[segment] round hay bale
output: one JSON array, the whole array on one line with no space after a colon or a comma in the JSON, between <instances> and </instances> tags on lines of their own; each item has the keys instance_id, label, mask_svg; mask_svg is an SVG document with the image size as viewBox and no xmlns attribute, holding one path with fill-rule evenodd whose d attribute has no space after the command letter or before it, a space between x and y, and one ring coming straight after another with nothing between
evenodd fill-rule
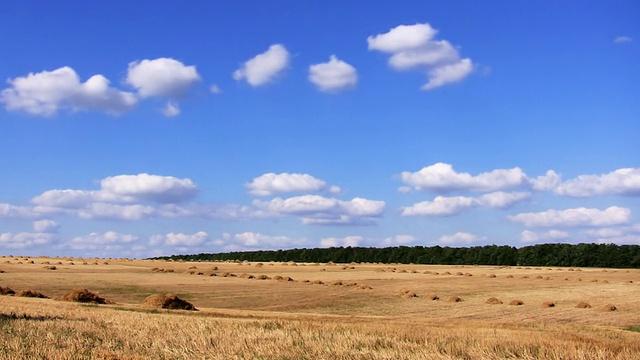
<instances>
[{"instance_id":1,"label":"round hay bale","mask_svg":"<svg viewBox=\"0 0 640 360\"><path fill-rule=\"evenodd\" d=\"M550 308L555 307L555 303L553 302L546 301L548 302L543 302L541 306L544 308Z\"/></svg>"},{"instance_id":2,"label":"round hay bale","mask_svg":"<svg viewBox=\"0 0 640 360\"><path fill-rule=\"evenodd\" d=\"M340 280L339 280L332 282L331 285L335 286L339 286L343 285L343 282Z\"/></svg>"},{"instance_id":3,"label":"round hay bale","mask_svg":"<svg viewBox=\"0 0 640 360\"><path fill-rule=\"evenodd\" d=\"M464 276L464 273L460 272L456 272L456 275L459 276Z\"/></svg>"},{"instance_id":4,"label":"round hay bale","mask_svg":"<svg viewBox=\"0 0 640 360\"><path fill-rule=\"evenodd\" d=\"M419 272L415 270L411 270L412 275L413 274L417 273Z\"/></svg>"},{"instance_id":5,"label":"round hay bale","mask_svg":"<svg viewBox=\"0 0 640 360\"><path fill-rule=\"evenodd\" d=\"M460 297L456 296L452 296L447 300L450 302L461 302L463 301Z\"/></svg>"},{"instance_id":6,"label":"round hay bale","mask_svg":"<svg viewBox=\"0 0 640 360\"><path fill-rule=\"evenodd\" d=\"M426 270L428 271L424 271L423 274L430 274L433 272Z\"/></svg>"},{"instance_id":7,"label":"round hay bale","mask_svg":"<svg viewBox=\"0 0 640 360\"><path fill-rule=\"evenodd\" d=\"M514 278L514 276L512 275L507 275L506 278Z\"/></svg>"},{"instance_id":8,"label":"round hay bale","mask_svg":"<svg viewBox=\"0 0 640 360\"><path fill-rule=\"evenodd\" d=\"M503 302L497 298L493 297L489 298L484 302L487 304L503 304Z\"/></svg>"},{"instance_id":9,"label":"round hay bale","mask_svg":"<svg viewBox=\"0 0 640 360\"><path fill-rule=\"evenodd\" d=\"M358 285L356 282L351 282L344 284L349 287L354 287Z\"/></svg>"},{"instance_id":10,"label":"round hay bale","mask_svg":"<svg viewBox=\"0 0 640 360\"><path fill-rule=\"evenodd\" d=\"M15 295L15 291L8 287L4 287L0 286L0 295Z\"/></svg>"},{"instance_id":11,"label":"round hay bale","mask_svg":"<svg viewBox=\"0 0 640 360\"><path fill-rule=\"evenodd\" d=\"M360 284L359 287L359 288L364 290L368 290L372 289L372 287L368 285L364 284Z\"/></svg>"},{"instance_id":12,"label":"round hay bale","mask_svg":"<svg viewBox=\"0 0 640 360\"><path fill-rule=\"evenodd\" d=\"M63 301L79 302L83 303L106 304L111 303L111 302L91 292L86 289L75 289L70 292L64 295L62 298Z\"/></svg>"},{"instance_id":13,"label":"round hay bale","mask_svg":"<svg viewBox=\"0 0 640 360\"><path fill-rule=\"evenodd\" d=\"M611 304L606 304L600 309L603 311L616 311L617 309L617 307L615 305Z\"/></svg>"},{"instance_id":14,"label":"round hay bale","mask_svg":"<svg viewBox=\"0 0 640 360\"><path fill-rule=\"evenodd\" d=\"M51 265L49 266L45 266L42 268L49 270L57 270L57 267L55 265Z\"/></svg>"},{"instance_id":15,"label":"round hay bale","mask_svg":"<svg viewBox=\"0 0 640 360\"><path fill-rule=\"evenodd\" d=\"M163 294L157 294L155 295L151 295L146 298L143 303L144 306L149 307L166 309L177 310L182 310L199 311L192 304L185 300L181 299L175 295L171 294L161 295Z\"/></svg>"},{"instance_id":16,"label":"round hay bale","mask_svg":"<svg viewBox=\"0 0 640 360\"><path fill-rule=\"evenodd\" d=\"M404 299L415 298L413 297L418 297L416 293L410 290L408 290L402 289L396 293L396 295Z\"/></svg>"},{"instance_id":17,"label":"round hay bale","mask_svg":"<svg viewBox=\"0 0 640 360\"><path fill-rule=\"evenodd\" d=\"M490 278L494 278L498 277L494 274L491 274L487 276Z\"/></svg>"},{"instance_id":18,"label":"round hay bale","mask_svg":"<svg viewBox=\"0 0 640 360\"><path fill-rule=\"evenodd\" d=\"M196 269L198 268L195 266L191 266L188 268L189 270Z\"/></svg>"},{"instance_id":19,"label":"round hay bale","mask_svg":"<svg viewBox=\"0 0 640 360\"><path fill-rule=\"evenodd\" d=\"M30 290L22 290L15 295L18 297L24 297L39 298L48 299L49 297L43 294L36 291Z\"/></svg>"},{"instance_id":20,"label":"round hay bale","mask_svg":"<svg viewBox=\"0 0 640 360\"><path fill-rule=\"evenodd\" d=\"M255 263L255 267L260 268L264 266L264 264L262 263L257 263L256 265Z\"/></svg>"},{"instance_id":21,"label":"round hay bale","mask_svg":"<svg viewBox=\"0 0 640 360\"><path fill-rule=\"evenodd\" d=\"M474 275L470 273L465 273L464 275L468 277L472 277Z\"/></svg>"},{"instance_id":22,"label":"round hay bale","mask_svg":"<svg viewBox=\"0 0 640 360\"><path fill-rule=\"evenodd\" d=\"M263 274L256 277L257 280L268 280L271 278L266 275Z\"/></svg>"},{"instance_id":23,"label":"round hay bale","mask_svg":"<svg viewBox=\"0 0 640 360\"><path fill-rule=\"evenodd\" d=\"M279 281L283 281L284 279L284 277L280 275L277 275L273 277L273 280Z\"/></svg>"},{"instance_id":24,"label":"round hay bale","mask_svg":"<svg viewBox=\"0 0 640 360\"><path fill-rule=\"evenodd\" d=\"M519 300L515 299L517 300L513 300L508 304L511 305L516 306L520 306L524 304L524 302L520 300Z\"/></svg>"},{"instance_id":25,"label":"round hay bale","mask_svg":"<svg viewBox=\"0 0 640 360\"><path fill-rule=\"evenodd\" d=\"M543 277L539 275L534 278L539 280L544 278Z\"/></svg>"},{"instance_id":26,"label":"round hay bale","mask_svg":"<svg viewBox=\"0 0 640 360\"><path fill-rule=\"evenodd\" d=\"M377 268L376 267L375 272L385 272L385 270L381 268Z\"/></svg>"},{"instance_id":27,"label":"round hay bale","mask_svg":"<svg viewBox=\"0 0 640 360\"><path fill-rule=\"evenodd\" d=\"M447 271L442 274L444 275L450 275L452 274L448 271Z\"/></svg>"},{"instance_id":28,"label":"round hay bale","mask_svg":"<svg viewBox=\"0 0 640 360\"><path fill-rule=\"evenodd\" d=\"M428 300L435 301L437 301L441 298L438 295L434 294L429 294L427 297Z\"/></svg>"},{"instance_id":29,"label":"round hay bale","mask_svg":"<svg viewBox=\"0 0 640 360\"><path fill-rule=\"evenodd\" d=\"M312 284L323 285L324 283L324 282L320 280L316 280L312 282L314 283Z\"/></svg>"},{"instance_id":30,"label":"round hay bale","mask_svg":"<svg viewBox=\"0 0 640 360\"><path fill-rule=\"evenodd\" d=\"M579 302L576 306L576 308L582 308L580 309L590 308L592 307L589 303L583 301Z\"/></svg>"}]
</instances>

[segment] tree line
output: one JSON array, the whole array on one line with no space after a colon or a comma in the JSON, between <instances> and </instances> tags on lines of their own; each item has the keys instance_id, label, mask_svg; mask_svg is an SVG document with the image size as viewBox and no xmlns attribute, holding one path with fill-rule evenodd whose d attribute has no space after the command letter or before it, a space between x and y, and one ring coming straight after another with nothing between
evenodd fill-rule
<instances>
[{"instance_id":1,"label":"tree line","mask_svg":"<svg viewBox=\"0 0 640 360\"><path fill-rule=\"evenodd\" d=\"M281 250L265 250L219 253L206 253L186 255L176 255L152 258L156 259L194 261L222 261L283 262L290 261L299 262L324 263L332 261L336 263L364 262L418 264L463 265L533 266L590 267L640 268L640 245L592 244L582 243L580 244L539 244L518 248L506 245L502 246L493 245L470 247L412 246L403 246L380 248L364 247L301 248Z\"/></svg>"}]
</instances>

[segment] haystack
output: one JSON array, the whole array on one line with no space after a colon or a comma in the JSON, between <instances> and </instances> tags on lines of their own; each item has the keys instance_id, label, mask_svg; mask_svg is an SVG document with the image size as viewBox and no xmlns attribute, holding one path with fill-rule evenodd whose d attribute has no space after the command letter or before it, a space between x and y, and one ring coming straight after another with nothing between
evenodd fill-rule
<instances>
[{"instance_id":1,"label":"haystack","mask_svg":"<svg viewBox=\"0 0 640 360\"><path fill-rule=\"evenodd\" d=\"M0 295L14 295L15 293L15 291L8 287L4 287L0 286Z\"/></svg>"},{"instance_id":2,"label":"haystack","mask_svg":"<svg viewBox=\"0 0 640 360\"><path fill-rule=\"evenodd\" d=\"M452 296L447 300L450 302L461 302L463 301L460 297L456 296Z\"/></svg>"},{"instance_id":3,"label":"haystack","mask_svg":"<svg viewBox=\"0 0 640 360\"><path fill-rule=\"evenodd\" d=\"M487 304L503 304L503 302L497 298L493 297L489 298L484 302Z\"/></svg>"},{"instance_id":4,"label":"haystack","mask_svg":"<svg viewBox=\"0 0 640 360\"><path fill-rule=\"evenodd\" d=\"M543 308L548 308L555 307L555 303L551 302L543 302L542 305Z\"/></svg>"},{"instance_id":5,"label":"haystack","mask_svg":"<svg viewBox=\"0 0 640 360\"><path fill-rule=\"evenodd\" d=\"M414 298L419 296L413 291L404 289L402 289L397 292L396 291L396 295L404 299Z\"/></svg>"},{"instance_id":6,"label":"haystack","mask_svg":"<svg viewBox=\"0 0 640 360\"><path fill-rule=\"evenodd\" d=\"M590 308L592 307L589 303L582 301L580 302L576 305L576 308L582 308L582 309L586 308Z\"/></svg>"},{"instance_id":7,"label":"haystack","mask_svg":"<svg viewBox=\"0 0 640 360\"><path fill-rule=\"evenodd\" d=\"M617 307L615 305L611 304L607 304L600 309L603 311L616 311L617 309Z\"/></svg>"},{"instance_id":8,"label":"haystack","mask_svg":"<svg viewBox=\"0 0 640 360\"><path fill-rule=\"evenodd\" d=\"M261 280L268 280L270 279L267 275L261 274L263 275L258 275L256 278L256 279Z\"/></svg>"},{"instance_id":9,"label":"haystack","mask_svg":"<svg viewBox=\"0 0 640 360\"><path fill-rule=\"evenodd\" d=\"M62 298L63 301L68 301L85 303L104 304L113 303L91 292L86 289L75 289L70 292L64 295Z\"/></svg>"},{"instance_id":10,"label":"haystack","mask_svg":"<svg viewBox=\"0 0 640 360\"><path fill-rule=\"evenodd\" d=\"M494 274L491 274L487 276L490 278L494 278L498 277Z\"/></svg>"},{"instance_id":11,"label":"haystack","mask_svg":"<svg viewBox=\"0 0 640 360\"><path fill-rule=\"evenodd\" d=\"M48 299L49 297L43 294L36 291L30 290L22 290L15 295L19 297L24 297L39 298Z\"/></svg>"},{"instance_id":12,"label":"haystack","mask_svg":"<svg viewBox=\"0 0 640 360\"><path fill-rule=\"evenodd\" d=\"M49 265L51 266L45 266L42 268L49 270L57 270L57 267L53 265Z\"/></svg>"},{"instance_id":13,"label":"haystack","mask_svg":"<svg viewBox=\"0 0 640 360\"><path fill-rule=\"evenodd\" d=\"M177 310L184 310L199 311L192 304L185 300L181 299L175 295L171 294L161 295L160 293L155 295L151 295L146 298L143 303L144 306L157 308Z\"/></svg>"},{"instance_id":14,"label":"haystack","mask_svg":"<svg viewBox=\"0 0 640 360\"><path fill-rule=\"evenodd\" d=\"M517 300L512 300L509 304L509 305L520 306L524 304L524 302L520 300L515 299Z\"/></svg>"},{"instance_id":15,"label":"haystack","mask_svg":"<svg viewBox=\"0 0 640 360\"><path fill-rule=\"evenodd\" d=\"M427 296L427 300L428 299L432 301L436 301L440 299L438 295L432 294L431 294Z\"/></svg>"}]
</instances>

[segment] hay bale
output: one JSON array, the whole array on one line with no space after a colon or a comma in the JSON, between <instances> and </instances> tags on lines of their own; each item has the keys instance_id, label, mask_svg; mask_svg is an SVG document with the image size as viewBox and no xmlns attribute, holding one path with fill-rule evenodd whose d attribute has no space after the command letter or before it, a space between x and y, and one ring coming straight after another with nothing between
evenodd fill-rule
<instances>
[{"instance_id":1,"label":"hay bale","mask_svg":"<svg viewBox=\"0 0 640 360\"><path fill-rule=\"evenodd\" d=\"M464 273L460 272L456 272L456 275L459 276L464 276Z\"/></svg>"},{"instance_id":2,"label":"hay bale","mask_svg":"<svg viewBox=\"0 0 640 360\"><path fill-rule=\"evenodd\" d=\"M49 270L57 270L57 267L55 265L51 265L49 266L45 266L42 268Z\"/></svg>"},{"instance_id":3,"label":"hay bale","mask_svg":"<svg viewBox=\"0 0 640 360\"><path fill-rule=\"evenodd\" d=\"M78 302L85 303L104 304L113 303L91 292L86 289L75 289L70 292L64 295L61 299L64 301Z\"/></svg>"},{"instance_id":4,"label":"hay bale","mask_svg":"<svg viewBox=\"0 0 640 360\"><path fill-rule=\"evenodd\" d=\"M36 291L30 290L22 290L15 295L19 297L24 297L39 298L48 299L49 297L43 294Z\"/></svg>"},{"instance_id":5,"label":"hay bale","mask_svg":"<svg viewBox=\"0 0 640 360\"><path fill-rule=\"evenodd\" d=\"M450 302L461 302L463 301L460 297L456 296L452 296L447 300Z\"/></svg>"},{"instance_id":6,"label":"hay bale","mask_svg":"<svg viewBox=\"0 0 640 360\"><path fill-rule=\"evenodd\" d=\"M448 271L447 271L442 274L444 275L450 275L452 274Z\"/></svg>"},{"instance_id":7,"label":"hay bale","mask_svg":"<svg viewBox=\"0 0 640 360\"><path fill-rule=\"evenodd\" d=\"M377 268L376 267L375 272L385 272L385 270L381 268Z\"/></svg>"},{"instance_id":8,"label":"hay bale","mask_svg":"<svg viewBox=\"0 0 640 360\"><path fill-rule=\"evenodd\" d=\"M617 307L615 305L611 304L606 304L600 309L603 311L616 311L617 309Z\"/></svg>"},{"instance_id":9,"label":"hay bale","mask_svg":"<svg viewBox=\"0 0 640 360\"><path fill-rule=\"evenodd\" d=\"M489 298L484 302L487 304L503 304L503 302L497 298L493 297Z\"/></svg>"},{"instance_id":10,"label":"hay bale","mask_svg":"<svg viewBox=\"0 0 640 360\"><path fill-rule=\"evenodd\" d=\"M404 299L406 299L418 297L418 296L414 291L403 289L402 289L397 292L396 291L396 295Z\"/></svg>"},{"instance_id":11,"label":"hay bale","mask_svg":"<svg viewBox=\"0 0 640 360\"><path fill-rule=\"evenodd\" d=\"M543 302L541 306L544 308L550 308L555 307L555 303L553 302L546 301L548 302Z\"/></svg>"},{"instance_id":12,"label":"hay bale","mask_svg":"<svg viewBox=\"0 0 640 360\"><path fill-rule=\"evenodd\" d=\"M259 275L255 278L258 280L268 280L271 278L266 275L262 274L263 275Z\"/></svg>"},{"instance_id":13,"label":"hay bale","mask_svg":"<svg viewBox=\"0 0 640 360\"><path fill-rule=\"evenodd\" d=\"M344 284L349 287L354 287L358 285L356 282L351 282Z\"/></svg>"},{"instance_id":14,"label":"hay bale","mask_svg":"<svg viewBox=\"0 0 640 360\"><path fill-rule=\"evenodd\" d=\"M359 287L359 288L364 290L368 290L372 289L372 287L368 285L364 284L360 284Z\"/></svg>"},{"instance_id":15,"label":"hay bale","mask_svg":"<svg viewBox=\"0 0 640 360\"><path fill-rule=\"evenodd\" d=\"M340 280L339 280L332 282L331 285L335 286L339 286L343 285L343 282Z\"/></svg>"},{"instance_id":16,"label":"hay bale","mask_svg":"<svg viewBox=\"0 0 640 360\"><path fill-rule=\"evenodd\" d=\"M433 294L429 294L427 297L428 300L434 301L438 301L440 299L438 295Z\"/></svg>"},{"instance_id":17,"label":"hay bale","mask_svg":"<svg viewBox=\"0 0 640 360\"><path fill-rule=\"evenodd\" d=\"M506 278L514 278L514 276L512 275L507 275Z\"/></svg>"},{"instance_id":18,"label":"hay bale","mask_svg":"<svg viewBox=\"0 0 640 360\"><path fill-rule=\"evenodd\" d=\"M474 275L470 273L465 273L464 275L468 277L472 277Z\"/></svg>"},{"instance_id":19,"label":"hay bale","mask_svg":"<svg viewBox=\"0 0 640 360\"><path fill-rule=\"evenodd\" d=\"M155 295L151 295L146 298L143 303L144 306L149 307L166 309L177 310L182 310L199 311L192 304L185 300L181 299L175 295L171 294L161 295L163 294L157 294Z\"/></svg>"},{"instance_id":20,"label":"hay bale","mask_svg":"<svg viewBox=\"0 0 640 360\"><path fill-rule=\"evenodd\" d=\"M190 266L188 269L190 270L197 269L197 267L195 266Z\"/></svg>"},{"instance_id":21,"label":"hay bale","mask_svg":"<svg viewBox=\"0 0 640 360\"><path fill-rule=\"evenodd\" d=\"M576 308L582 308L580 309L589 308L593 307L588 303L583 301L582 301L580 302L576 305Z\"/></svg>"},{"instance_id":22,"label":"hay bale","mask_svg":"<svg viewBox=\"0 0 640 360\"><path fill-rule=\"evenodd\" d=\"M313 284L319 285L323 285L324 283L324 282L320 280L317 280L313 281Z\"/></svg>"},{"instance_id":23,"label":"hay bale","mask_svg":"<svg viewBox=\"0 0 640 360\"><path fill-rule=\"evenodd\" d=\"M15 291L8 287L4 287L0 286L0 295L15 295Z\"/></svg>"},{"instance_id":24,"label":"hay bale","mask_svg":"<svg viewBox=\"0 0 640 360\"><path fill-rule=\"evenodd\" d=\"M280 281L284 280L283 276L279 275L277 275L273 277L273 280Z\"/></svg>"},{"instance_id":25,"label":"hay bale","mask_svg":"<svg viewBox=\"0 0 640 360\"><path fill-rule=\"evenodd\" d=\"M240 275L240 278L247 279L253 279L256 277L253 275L244 273Z\"/></svg>"},{"instance_id":26,"label":"hay bale","mask_svg":"<svg viewBox=\"0 0 640 360\"><path fill-rule=\"evenodd\" d=\"M494 278L498 277L494 274L491 274L487 276L490 278Z\"/></svg>"},{"instance_id":27,"label":"hay bale","mask_svg":"<svg viewBox=\"0 0 640 360\"><path fill-rule=\"evenodd\" d=\"M524 302L520 300L519 300L515 299L517 300L513 300L508 304L511 305L516 306L520 306L524 304Z\"/></svg>"}]
</instances>

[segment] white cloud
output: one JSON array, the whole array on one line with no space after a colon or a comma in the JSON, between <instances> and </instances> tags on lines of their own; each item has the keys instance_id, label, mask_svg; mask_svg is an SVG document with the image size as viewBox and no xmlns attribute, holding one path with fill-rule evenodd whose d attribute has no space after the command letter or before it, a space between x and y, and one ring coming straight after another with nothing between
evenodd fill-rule
<instances>
[{"instance_id":1,"label":"white cloud","mask_svg":"<svg viewBox=\"0 0 640 360\"><path fill-rule=\"evenodd\" d=\"M458 50L445 40L433 40L437 32L428 23L411 25L400 25L383 34L368 37L368 50L375 50L392 54L389 60L389 65L398 70L404 70L416 68L421 69L427 73L428 81L421 89L430 90L451 83L460 81L469 75L473 70L474 65L469 58L461 59Z\"/></svg>"},{"instance_id":2,"label":"white cloud","mask_svg":"<svg viewBox=\"0 0 640 360\"><path fill-rule=\"evenodd\" d=\"M179 98L186 96L191 87L201 80L195 66L186 66L181 62L171 58L159 58L152 60L147 59L140 61L136 61L129 64L126 82L138 90L138 94L142 97L156 97Z\"/></svg>"},{"instance_id":3,"label":"white cloud","mask_svg":"<svg viewBox=\"0 0 640 360\"><path fill-rule=\"evenodd\" d=\"M309 80L320 90L326 92L335 92L356 86L358 78L356 69L351 65L343 61L338 59L335 55L331 55L330 60L325 63L314 64L309 67Z\"/></svg>"},{"instance_id":4,"label":"white cloud","mask_svg":"<svg viewBox=\"0 0 640 360\"><path fill-rule=\"evenodd\" d=\"M211 93L215 94L219 94L223 92L222 91L221 88L214 84L212 85L211 85L209 89Z\"/></svg>"},{"instance_id":5,"label":"white cloud","mask_svg":"<svg viewBox=\"0 0 640 360\"><path fill-rule=\"evenodd\" d=\"M468 191L484 192L502 190L521 186L527 183L527 175L518 167L510 169L499 169L473 176L467 173L457 173L450 164L442 163L437 163L430 166L425 167L417 172L401 172L401 181L417 190L428 190L437 192Z\"/></svg>"},{"instance_id":6,"label":"white cloud","mask_svg":"<svg viewBox=\"0 0 640 360\"><path fill-rule=\"evenodd\" d=\"M590 229L585 231L584 234L588 237L588 241L592 242L603 243L630 244L640 244L640 224L633 224L635 225L621 226L613 228L605 227L597 229Z\"/></svg>"},{"instance_id":7,"label":"white cloud","mask_svg":"<svg viewBox=\"0 0 640 360\"><path fill-rule=\"evenodd\" d=\"M210 239L207 233L203 231L200 231L193 234L175 233L169 233L165 235L155 235L150 238L150 245L156 246L159 245L191 247L198 246L202 245Z\"/></svg>"},{"instance_id":8,"label":"white cloud","mask_svg":"<svg viewBox=\"0 0 640 360\"><path fill-rule=\"evenodd\" d=\"M481 241L487 239L484 237L478 237L477 235L465 232L458 232L452 235L444 235L437 241L441 244L450 245L459 244L463 244L467 245L476 242Z\"/></svg>"},{"instance_id":9,"label":"white cloud","mask_svg":"<svg viewBox=\"0 0 640 360\"><path fill-rule=\"evenodd\" d=\"M255 87L264 85L272 81L276 77L288 66L290 55L284 46L280 44L275 44L270 46L266 52L262 53L247 61L237 70L233 74L233 78L238 81L242 80L246 80L251 86Z\"/></svg>"},{"instance_id":10,"label":"white cloud","mask_svg":"<svg viewBox=\"0 0 640 360\"><path fill-rule=\"evenodd\" d=\"M452 197L437 196L433 201L424 201L402 209L402 216L448 216L455 215L466 210L477 207L484 207L502 209L510 207L520 202L529 198L530 194L526 192L513 192L509 193L503 192L493 192L477 198L460 196Z\"/></svg>"},{"instance_id":11,"label":"white cloud","mask_svg":"<svg viewBox=\"0 0 640 360\"><path fill-rule=\"evenodd\" d=\"M130 197L137 199L157 202L162 203L171 203L180 202L194 197L197 193L198 189L194 182L190 179L186 178L181 179L169 176L150 175L146 173L142 173L137 175L120 175L106 178L101 181L101 188L109 193L121 196Z\"/></svg>"},{"instance_id":12,"label":"white cloud","mask_svg":"<svg viewBox=\"0 0 640 360\"><path fill-rule=\"evenodd\" d=\"M13 218L22 219L35 217L36 215L33 210L27 207L22 206L18 206L6 203L0 203L0 219L5 218Z\"/></svg>"},{"instance_id":13,"label":"white cloud","mask_svg":"<svg viewBox=\"0 0 640 360\"><path fill-rule=\"evenodd\" d=\"M262 248L269 247L284 248L301 245L307 242L305 238L299 239L292 238L285 236L275 236L252 232L246 232L242 233L236 234L232 237L237 244L245 248L249 247L252 248Z\"/></svg>"},{"instance_id":14,"label":"white cloud","mask_svg":"<svg viewBox=\"0 0 640 360\"><path fill-rule=\"evenodd\" d=\"M392 237L388 237L383 240L383 244L387 246L404 245L410 244L415 242L417 240L414 236L410 235L396 235Z\"/></svg>"},{"instance_id":15,"label":"white cloud","mask_svg":"<svg viewBox=\"0 0 640 360\"><path fill-rule=\"evenodd\" d=\"M532 243L540 241L553 241L565 239L569 237L568 233L564 231L554 230L550 230L546 232L541 233L537 233L529 230L523 230L520 236L520 241L524 243Z\"/></svg>"},{"instance_id":16,"label":"white cloud","mask_svg":"<svg viewBox=\"0 0 640 360\"><path fill-rule=\"evenodd\" d=\"M299 217L303 224L326 225L346 225L365 224L372 223L376 217L380 216L384 210L385 206L385 201L377 201L360 198L355 198L349 201L344 201L333 198L328 198L316 195L302 195L304 196L293 197L285 199L279 198L275 198L269 201L254 200L253 205L267 214L275 216L290 215Z\"/></svg>"},{"instance_id":17,"label":"white cloud","mask_svg":"<svg viewBox=\"0 0 640 360\"><path fill-rule=\"evenodd\" d=\"M456 197L448 197L438 196L432 201L424 201L402 209L402 216L449 216L454 215L477 206L478 204L477 199L470 197L464 197L460 196Z\"/></svg>"},{"instance_id":18,"label":"white cloud","mask_svg":"<svg viewBox=\"0 0 640 360\"><path fill-rule=\"evenodd\" d=\"M253 179L251 183L244 185L249 189L251 194L259 196L268 196L277 193L319 191L325 188L326 182L316 178L308 174L288 173L274 174L276 173L267 173Z\"/></svg>"},{"instance_id":19,"label":"white cloud","mask_svg":"<svg viewBox=\"0 0 640 360\"><path fill-rule=\"evenodd\" d=\"M104 233L93 232L85 236L76 237L65 243L62 245L78 250L95 250L99 249L108 250L112 250L121 248L121 246L130 244L138 240L138 237L133 235L118 233L114 231L108 231Z\"/></svg>"},{"instance_id":20,"label":"white cloud","mask_svg":"<svg viewBox=\"0 0 640 360\"><path fill-rule=\"evenodd\" d=\"M321 239L320 243L320 247L358 247L363 240L363 237L359 236L348 236L342 238L330 237Z\"/></svg>"},{"instance_id":21,"label":"white cloud","mask_svg":"<svg viewBox=\"0 0 640 360\"><path fill-rule=\"evenodd\" d=\"M527 227L539 227L562 226L570 227L585 226L607 226L627 223L630 218L630 209L613 206L603 210L588 208L578 208L562 210L556 210L552 209L544 212L532 213L523 213L508 217L510 221L520 223Z\"/></svg>"},{"instance_id":22,"label":"white cloud","mask_svg":"<svg viewBox=\"0 0 640 360\"><path fill-rule=\"evenodd\" d=\"M33 222L33 230L39 233L55 233L60 228L59 224L52 220L46 219L40 219L42 220L37 220Z\"/></svg>"},{"instance_id":23,"label":"white cloud","mask_svg":"<svg viewBox=\"0 0 640 360\"><path fill-rule=\"evenodd\" d=\"M96 110L114 114L120 114L134 107L138 101L134 94L116 89L109 86L109 80L101 75L94 75L85 82L80 82L80 78L72 68L65 66L52 71L43 71L39 73L31 73L26 76L7 80L11 87L3 90L0 94L0 102L4 103L7 110L12 111L22 111L32 115L43 116L52 116L62 109L72 111Z\"/></svg>"},{"instance_id":24,"label":"white cloud","mask_svg":"<svg viewBox=\"0 0 640 360\"><path fill-rule=\"evenodd\" d=\"M178 104L172 101L169 101L162 110L164 116L169 117L173 117L179 115L181 112L180 108Z\"/></svg>"},{"instance_id":25,"label":"white cloud","mask_svg":"<svg viewBox=\"0 0 640 360\"><path fill-rule=\"evenodd\" d=\"M41 233L37 232L33 233L25 232L19 233L0 233L0 247L4 247L17 249L21 249L35 246L39 246L44 245L50 242L55 238L54 234L48 233Z\"/></svg>"},{"instance_id":26,"label":"white cloud","mask_svg":"<svg viewBox=\"0 0 640 360\"><path fill-rule=\"evenodd\" d=\"M531 194L527 192L493 192L482 196L478 199L479 205L488 207L493 208L497 208L502 209L510 207L522 201L530 198Z\"/></svg>"},{"instance_id":27,"label":"white cloud","mask_svg":"<svg viewBox=\"0 0 640 360\"><path fill-rule=\"evenodd\" d=\"M552 170L548 170L546 174L529 180L530 183L533 190L540 191L547 191L555 189L559 185L561 180L561 176Z\"/></svg>"},{"instance_id":28,"label":"white cloud","mask_svg":"<svg viewBox=\"0 0 640 360\"><path fill-rule=\"evenodd\" d=\"M596 175L581 175L576 178L561 183L556 189L556 194L573 197L587 197L599 195L609 195L640 196L640 168L622 168L606 174Z\"/></svg>"},{"instance_id":29,"label":"white cloud","mask_svg":"<svg viewBox=\"0 0 640 360\"><path fill-rule=\"evenodd\" d=\"M631 37L627 36L619 36L614 39L614 43L618 44L623 43L628 43L633 41L633 39Z\"/></svg>"},{"instance_id":30,"label":"white cloud","mask_svg":"<svg viewBox=\"0 0 640 360\"><path fill-rule=\"evenodd\" d=\"M123 205L95 202L97 203L92 203L77 211L77 216L84 219L122 220L133 221L149 218L155 215L155 211L154 207L137 204L133 205Z\"/></svg>"}]
</instances>

